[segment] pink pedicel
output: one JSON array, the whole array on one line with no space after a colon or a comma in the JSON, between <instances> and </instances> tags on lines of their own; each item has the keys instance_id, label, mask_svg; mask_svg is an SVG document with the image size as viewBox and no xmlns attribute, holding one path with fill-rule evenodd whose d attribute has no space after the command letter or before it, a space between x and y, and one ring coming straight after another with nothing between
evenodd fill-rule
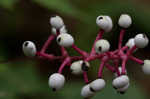
<instances>
[{"instance_id":1,"label":"pink pedicel","mask_svg":"<svg viewBox=\"0 0 150 99\"><path fill-rule=\"evenodd\" d=\"M130 49L129 50L127 46L122 46L122 42L125 32L125 31L123 28L120 33L119 41L118 45L118 49L117 49L113 51L108 51L104 53L100 54L97 54L95 51L95 44L98 40L102 39L103 33L104 35L104 30L100 30L93 45L90 53L88 53L84 51L79 48L74 44L73 43L72 48L81 56L69 56L68 52L67 51L64 47L60 47L60 48L62 55L60 56L54 56L53 54L49 54L45 53L45 51L50 44L52 40L54 40L60 33L57 32L58 35L56 35L56 36L52 34L46 42L43 47L41 51L39 52L37 52L37 56L42 59L56 60L61 60L62 64L59 69L58 73L62 73L63 70L65 66L67 66L69 64L71 65L72 62L75 61L81 60L89 62L97 59L101 60L101 65L100 63L98 74L98 78L102 78L102 72L105 66L106 66L107 69L112 72L116 72L118 76L123 75L125 75L126 63L128 60L132 60L142 65L143 61L132 56L133 51L136 50L136 46L132 46L134 47ZM87 71L84 71L83 74L84 79L85 83L87 83L89 82L87 74ZM116 61L117 59L118 63L121 59L122 63L122 72L119 71L118 67L119 67ZM108 60L114 61L114 65L110 65L108 62L110 61ZM123 52L126 50L126 53ZM105 64L106 63L108 64Z\"/></svg>"}]
</instances>

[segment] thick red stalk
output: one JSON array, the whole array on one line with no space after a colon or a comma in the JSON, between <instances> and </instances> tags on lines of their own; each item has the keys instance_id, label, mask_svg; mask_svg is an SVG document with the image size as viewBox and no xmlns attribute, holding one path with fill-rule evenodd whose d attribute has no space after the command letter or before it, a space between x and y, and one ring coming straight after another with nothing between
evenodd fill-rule
<instances>
[{"instance_id":1,"label":"thick red stalk","mask_svg":"<svg viewBox=\"0 0 150 99\"><path fill-rule=\"evenodd\" d=\"M63 59L65 57L61 56L55 56L51 54L41 53L42 52L37 52L36 55L41 58L44 59L54 60L57 59Z\"/></svg>"},{"instance_id":2,"label":"thick red stalk","mask_svg":"<svg viewBox=\"0 0 150 99\"><path fill-rule=\"evenodd\" d=\"M124 75L126 74L126 67L125 69L126 65L127 59L123 59L122 62L122 70L121 74Z\"/></svg>"},{"instance_id":3,"label":"thick red stalk","mask_svg":"<svg viewBox=\"0 0 150 99\"><path fill-rule=\"evenodd\" d=\"M91 55L95 54L95 45L97 41L101 39L104 33L104 30L100 30L96 38L92 47L91 53L89 54Z\"/></svg>"},{"instance_id":4,"label":"thick red stalk","mask_svg":"<svg viewBox=\"0 0 150 99\"><path fill-rule=\"evenodd\" d=\"M106 68L112 72L115 72L115 68L112 66L108 64L105 64Z\"/></svg>"},{"instance_id":5,"label":"thick red stalk","mask_svg":"<svg viewBox=\"0 0 150 99\"><path fill-rule=\"evenodd\" d=\"M53 35L50 35L48 39L43 46L40 52L43 53L45 52L49 45L52 41L53 40L54 40L56 36L52 34Z\"/></svg>"},{"instance_id":6,"label":"thick red stalk","mask_svg":"<svg viewBox=\"0 0 150 99\"><path fill-rule=\"evenodd\" d=\"M120 32L119 42L118 47L120 50L122 46L122 42L125 32L125 30L123 28Z\"/></svg>"},{"instance_id":7,"label":"thick red stalk","mask_svg":"<svg viewBox=\"0 0 150 99\"><path fill-rule=\"evenodd\" d=\"M89 82L88 78L87 73L85 70L83 73L84 80L87 85Z\"/></svg>"},{"instance_id":8,"label":"thick red stalk","mask_svg":"<svg viewBox=\"0 0 150 99\"><path fill-rule=\"evenodd\" d=\"M128 50L127 54L128 56L132 54L137 48L135 44L131 49Z\"/></svg>"},{"instance_id":9,"label":"thick red stalk","mask_svg":"<svg viewBox=\"0 0 150 99\"><path fill-rule=\"evenodd\" d=\"M63 69L64 69L65 66L71 62L70 58L67 57L61 65L58 72L59 73L61 74Z\"/></svg>"},{"instance_id":10,"label":"thick red stalk","mask_svg":"<svg viewBox=\"0 0 150 99\"><path fill-rule=\"evenodd\" d=\"M134 61L138 63L139 64L144 64L144 61L141 60L133 56L130 56L129 59Z\"/></svg>"},{"instance_id":11,"label":"thick red stalk","mask_svg":"<svg viewBox=\"0 0 150 99\"><path fill-rule=\"evenodd\" d=\"M73 44L72 47L75 51L76 51L81 55L85 57L89 56L88 55L85 51L83 51L77 47L77 46Z\"/></svg>"},{"instance_id":12,"label":"thick red stalk","mask_svg":"<svg viewBox=\"0 0 150 99\"><path fill-rule=\"evenodd\" d=\"M66 57L69 56L67 50L63 47L61 47L61 50L62 56Z\"/></svg>"}]
</instances>

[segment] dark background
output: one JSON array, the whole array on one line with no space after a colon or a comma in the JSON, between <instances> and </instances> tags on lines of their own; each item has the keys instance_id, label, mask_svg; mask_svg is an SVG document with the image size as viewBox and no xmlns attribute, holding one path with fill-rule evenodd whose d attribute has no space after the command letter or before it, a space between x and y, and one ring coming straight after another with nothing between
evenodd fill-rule
<instances>
[{"instance_id":1,"label":"dark background","mask_svg":"<svg viewBox=\"0 0 150 99\"><path fill-rule=\"evenodd\" d=\"M39 51L43 44L51 33L51 27L49 21L50 16L55 14L59 15L63 18L66 25L70 34L72 34L75 39L75 44L80 48L86 51L90 51L91 46L97 34L99 29L95 22L97 16L102 14L111 16L113 20L114 26L112 32L104 34L104 38L109 40L111 44L111 51L117 48L119 32L120 28L117 24L118 18L122 13L126 13L130 14L133 20L132 26L127 30L123 43L125 44L129 38L134 37L138 33L146 33L149 38L150 26L150 0L0 0L0 63L0 99L83 99L80 95L80 91L84 83L82 76L74 76L69 72L69 68L65 68L64 74L67 80L63 89L58 92L52 92L47 83L48 82L48 78L52 73L56 73L61 63L55 61L41 60L36 58L32 59L27 58L23 55L22 48L22 43L27 40L34 41ZM125 95L120 95L112 88L111 83L113 78L113 74L107 70L103 73L105 74L104 78L107 84L104 90L96 94L96 95L93 99L133 99L148 99L150 96L150 76L144 74L141 69L141 66L133 62L129 61L127 65L127 69L130 79L131 85L128 91ZM150 59L150 46L143 49L140 49L134 54L141 59ZM95 61L91 63L91 69L88 74L91 80L96 79L97 72L99 64L99 61ZM50 46L48 50L49 53L55 53L55 55L59 55L60 51L58 46L55 41ZM68 48L70 55L79 55L73 50Z\"/></svg>"}]
</instances>

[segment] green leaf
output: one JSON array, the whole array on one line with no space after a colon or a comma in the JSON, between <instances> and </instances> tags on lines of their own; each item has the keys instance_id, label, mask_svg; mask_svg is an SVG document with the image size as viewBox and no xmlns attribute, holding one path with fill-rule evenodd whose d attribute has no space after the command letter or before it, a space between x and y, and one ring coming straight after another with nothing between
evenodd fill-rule
<instances>
[{"instance_id":1,"label":"green leaf","mask_svg":"<svg viewBox=\"0 0 150 99\"><path fill-rule=\"evenodd\" d=\"M18 0L0 0L0 6L2 6L2 7L7 9L12 10L14 6Z\"/></svg>"},{"instance_id":2,"label":"green leaf","mask_svg":"<svg viewBox=\"0 0 150 99\"><path fill-rule=\"evenodd\" d=\"M56 11L56 12L68 15L74 17L78 17L78 18L83 15L83 13L69 2L69 0L32 0L42 6L44 6L44 7L49 9L52 10Z\"/></svg>"}]
</instances>

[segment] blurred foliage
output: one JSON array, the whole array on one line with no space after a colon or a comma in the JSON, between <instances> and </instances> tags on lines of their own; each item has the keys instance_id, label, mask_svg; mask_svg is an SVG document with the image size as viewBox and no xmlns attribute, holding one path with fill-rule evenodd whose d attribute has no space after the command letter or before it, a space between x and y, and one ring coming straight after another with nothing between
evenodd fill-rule
<instances>
[{"instance_id":1,"label":"blurred foliage","mask_svg":"<svg viewBox=\"0 0 150 99\"><path fill-rule=\"evenodd\" d=\"M79 17L84 14L72 4L67 0L54 0L56 1L50 0L33 0L33 2L35 2L42 6L51 10L54 10L62 13L63 14L69 15L69 16L73 17L73 16L77 18L81 18Z\"/></svg>"},{"instance_id":2,"label":"blurred foliage","mask_svg":"<svg viewBox=\"0 0 150 99\"><path fill-rule=\"evenodd\" d=\"M150 32L149 24L150 22L150 6L150 2L146 3L145 4L145 0L91 0L93 1L87 0L0 0L0 57L0 61L7 61L9 62L0 64L0 99L50 99L48 98L57 99L81 99L80 91L84 84L82 82L81 78L77 77L71 76L65 85L65 88L58 92L54 93L49 88L47 83L48 77L50 73L54 73L58 69L57 62L49 62L36 60L24 59L23 61L19 59L25 56L22 53L21 45L23 41L28 40L34 41L39 49L46 40L49 34L50 34L49 17L54 14L57 14L63 17L64 21L67 26L68 30L74 37L76 41L76 45L82 49L90 52L91 47L99 29L95 24L95 20L98 15L103 14L109 15L112 17L114 25L113 31L111 33L107 33L103 36L110 41L112 49L115 49L118 42L119 27L117 25L117 21L121 13L127 13L131 15L133 19L133 24L131 28L127 30L125 37L124 44L129 37L133 37L138 32L145 32L150 36L149 32ZM146 99L148 94L147 95L144 89L148 88L147 93L150 92L150 84L144 84L140 82L143 77L139 71L136 72L137 77L132 75L136 75L134 70L137 70L136 65L132 63L127 67L131 73L131 85L126 95L120 95L115 92L111 85L112 74L106 72L106 80L108 77L107 85L105 89L94 97L94 99L104 98L119 99L119 98L126 99L132 98L139 99ZM89 75L91 79L95 78L99 63L99 61L92 62L92 67ZM142 52L140 51L137 56L139 56L144 59L145 58L150 58L149 46ZM58 48L54 42L48 51L52 53L59 54ZM73 49L67 49L71 55L79 55L72 50ZM147 82L150 82L149 76L143 80Z\"/></svg>"},{"instance_id":3,"label":"blurred foliage","mask_svg":"<svg viewBox=\"0 0 150 99\"><path fill-rule=\"evenodd\" d=\"M14 5L16 4L18 0L0 0L0 6L4 7L5 8L10 10L13 9Z\"/></svg>"},{"instance_id":4,"label":"blurred foliage","mask_svg":"<svg viewBox=\"0 0 150 99\"><path fill-rule=\"evenodd\" d=\"M37 74L36 70L33 67L33 62L29 61L25 61L27 62L22 62L2 64L0 66L1 66L0 71L0 80L1 78L0 85L1 85L0 90L0 98L3 99L45 99L51 98L58 99L81 99L80 92L81 88L85 85L83 83L75 81L67 81L64 88L61 91L57 92L52 92L49 88L47 84L44 80L40 78L41 76ZM124 95L121 95L116 92L112 87L111 85L111 81L107 81L107 85L105 89L101 92L100 92L92 99L106 98L117 99L121 99L119 98L125 99L132 98L141 99L144 97L146 98L143 92L139 89L137 84L134 82L132 82L128 92ZM12 65L14 66L9 66Z\"/></svg>"}]
</instances>

